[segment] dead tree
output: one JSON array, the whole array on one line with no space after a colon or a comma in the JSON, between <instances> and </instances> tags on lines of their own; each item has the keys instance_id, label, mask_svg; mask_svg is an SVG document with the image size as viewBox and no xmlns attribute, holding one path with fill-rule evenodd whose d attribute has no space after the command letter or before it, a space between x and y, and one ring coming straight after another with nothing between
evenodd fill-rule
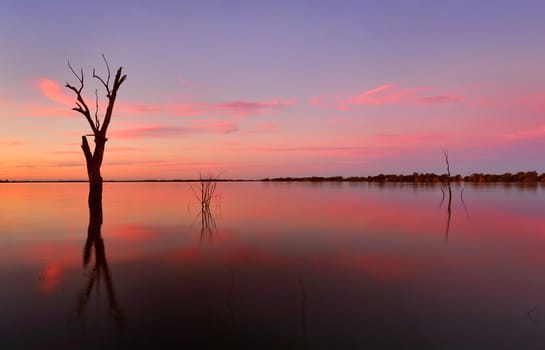
<instances>
[{"instance_id":1,"label":"dead tree","mask_svg":"<svg viewBox=\"0 0 545 350\"><path fill-rule=\"evenodd\" d=\"M451 213L451 203L452 199L451 180L450 167L448 155L448 151L447 147L442 149L444 155L446 164L447 172L447 180L448 192L449 196L448 199L447 216L446 237L448 241L448 236L450 227ZM443 194L443 200L444 198L444 192Z\"/></svg>"},{"instance_id":2,"label":"dead tree","mask_svg":"<svg viewBox=\"0 0 545 350\"><path fill-rule=\"evenodd\" d=\"M76 94L76 107L72 108L83 115L91 127L92 134L82 135L82 148L86 161L89 184L89 195L88 199L90 207L94 203L101 203L102 197L102 185L103 179L101 175L101 167L103 159L105 147L107 131L110 124L115 102L119 88L126 79L126 75L122 75L122 67L119 67L116 73L112 85L110 82L111 74L109 65L104 55L102 55L107 71L107 77L105 79L96 74L93 68L92 77L98 80L104 87L106 91L107 105L103 118L99 118L98 103L98 91L95 89L95 111L93 116L90 110L82 95L84 84L84 73L82 68L79 74L75 71L68 61L69 68L79 82L78 88L66 82L66 87L71 90ZM86 136L94 136L95 147L92 153Z\"/></svg>"}]
</instances>

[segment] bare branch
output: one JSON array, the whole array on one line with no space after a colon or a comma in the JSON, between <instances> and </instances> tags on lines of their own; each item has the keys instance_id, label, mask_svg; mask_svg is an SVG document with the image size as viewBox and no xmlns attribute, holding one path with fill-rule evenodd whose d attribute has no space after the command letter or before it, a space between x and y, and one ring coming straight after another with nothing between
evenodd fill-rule
<instances>
[{"instance_id":1,"label":"bare branch","mask_svg":"<svg viewBox=\"0 0 545 350\"><path fill-rule=\"evenodd\" d=\"M65 84L66 87L73 91L76 95L77 102L76 103L77 107L73 108L73 110L78 112L82 114L86 119L90 125L94 133L98 133L98 129L95 124L92 120L89 109L82 96L81 97L81 92L84 86L84 74L82 69L80 75L77 74L69 62L68 63L69 68L76 77L80 83L80 87L79 89L75 87L68 83Z\"/></svg>"},{"instance_id":2,"label":"bare branch","mask_svg":"<svg viewBox=\"0 0 545 350\"><path fill-rule=\"evenodd\" d=\"M102 83L105 88L107 92L107 95L106 95L109 99L110 95L110 90L108 85L100 76L96 75L95 70L94 68L93 70L93 77L100 81Z\"/></svg>"},{"instance_id":3,"label":"bare branch","mask_svg":"<svg viewBox=\"0 0 545 350\"><path fill-rule=\"evenodd\" d=\"M73 89L76 93L80 94L84 86L84 75L82 67L81 69L81 75L78 75L75 71L73 67L72 67L70 62L68 59L68 66L71 71L76 78L77 78L81 85L79 89Z\"/></svg>"},{"instance_id":4,"label":"bare branch","mask_svg":"<svg viewBox=\"0 0 545 350\"><path fill-rule=\"evenodd\" d=\"M110 88L109 83L111 75L111 73L109 65L106 59L104 54L102 54L103 59L106 65L107 71L107 76L106 81L101 77L97 75L95 69L93 69L93 77L100 81L105 88L107 92L107 97L110 98L112 92ZM115 85L114 88L115 90Z\"/></svg>"},{"instance_id":5,"label":"bare branch","mask_svg":"<svg viewBox=\"0 0 545 350\"><path fill-rule=\"evenodd\" d=\"M446 148L442 148L442 151L444 155L446 164L447 166L447 172L449 179L449 183L450 181L450 168L448 154L448 149Z\"/></svg>"},{"instance_id":6,"label":"bare branch","mask_svg":"<svg viewBox=\"0 0 545 350\"><path fill-rule=\"evenodd\" d=\"M100 129L100 122L98 116L98 110L99 106L98 101L98 91L99 90L95 89L95 100L96 104L95 113L95 118L96 128L99 129Z\"/></svg>"},{"instance_id":7,"label":"bare branch","mask_svg":"<svg viewBox=\"0 0 545 350\"><path fill-rule=\"evenodd\" d=\"M100 131L105 134L110 123L111 118L115 102L117 96L117 92L119 88L126 78L126 74L122 76L122 66L117 71L114 80L112 89L108 97L108 105L105 113L102 127Z\"/></svg>"},{"instance_id":8,"label":"bare branch","mask_svg":"<svg viewBox=\"0 0 545 350\"><path fill-rule=\"evenodd\" d=\"M81 93L80 92L80 90L79 90L73 86L68 83L66 83L65 86L76 93L77 94Z\"/></svg>"},{"instance_id":9,"label":"bare branch","mask_svg":"<svg viewBox=\"0 0 545 350\"><path fill-rule=\"evenodd\" d=\"M102 55L104 61L107 68L107 72L108 74L106 83L109 87L110 75L111 77L110 69L109 65L105 56L103 52Z\"/></svg>"}]
</instances>

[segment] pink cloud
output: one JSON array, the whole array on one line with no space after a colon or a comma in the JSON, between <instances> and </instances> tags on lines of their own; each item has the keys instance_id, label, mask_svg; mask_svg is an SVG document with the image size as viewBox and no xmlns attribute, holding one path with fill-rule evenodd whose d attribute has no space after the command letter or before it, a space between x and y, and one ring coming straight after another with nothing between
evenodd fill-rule
<instances>
[{"instance_id":1,"label":"pink cloud","mask_svg":"<svg viewBox=\"0 0 545 350\"><path fill-rule=\"evenodd\" d=\"M269 122L265 122L257 125L253 132L275 132L280 131L280 128L278 123Z\"/></svg>"},{"instance_id":2,"label":"pink cloud","mask_svg":"<svg viewBox=\"0 0 545 350\"><path fill-rule=\"evenodd\" d=\"M118 152L122 153L127 152L142 152L143 150L142 148L134 147L108 147L107 150L109 152ZM69 155L77 154L78 155L82 153L82 152L83 151L75 149L77 150L59 150L47 152L52 154ZM75 146L80 146L78 145L72 145Z\"/></svg>"},{"instance_id":3,"label":"pink cloud","mask_svg":"<svg viewBox=\"0 0 545 350\"><path fill-rule=\"evenodd\" d=\"M324 156L346 158L375 158L383 156L384 152L378 152L367 147L353 146L303 146L301 147L253 147L250 151L260 153L288 153L311 154L318 154ZM247 150L249 148L243 148Z\"/></svg>"},{"instance_id":4,"label":"pink cloud","mask_svg":"<svg viewBox=\"0 0 545 350\"><path fill-rule=\"evenodd\" d=\"M205 114L209 111L209 106L205 103L178 102L174 103L170 103L163 105L164 108L170 115L178 117L190 117L201 116Z\"/></svg>"},{"instance_id":5,"label":"pink cloud","mask_svg":"<svg viewBox=\"0 0 545 350\"><path fill-rule=\"evenodd\" d=\"M230 101L217 103L201 102L180 102L165 104L164 109L170 114L174 116L189 117L212 115L243 117L255 115L261 115L268 114L275 110L279 110L297 103L297 99L285 99L283 100L249 101L243 100Z\"/></svg>"},{"instance_id":6,"label":"pink cloud","mask_svg":"<svg viewBox=\"0 0 545 350\"><path fill-rule=\"evenodd\" d=\"M285 99L281 100L255 101L247 101L239 100L212 104L212 109L223 114L241 117L256 115L267 114L274 110L278 110L297 103L297 99Z\"/></svg>"},{"instance_id":7,"label":"pink cloud","mask_svg":"<svg viewBox=\"0 0 545 350\"><path fill-rule=\"evenodd\" d=\"M435 143L440 141L443 142L451 137L451 135L447 133L435 132L428 133L400 134L382 134L370 135L369 140L374 144L390 145L411 144L420 144Z\"/></svg>"},{"instance_id":8,"label":"pink cloud","mask_svg":"<svg viewBox=\"0 0 545 350\"><path fill-rule=\"evenodd\" d=\"M28 117L47 117L51 118L62 117L64 118L77 116L76 112L73 111L69 108L64 108L45 106L26 106L21 112L21 116Z\"/></svg>"},{"instance_id":9,"label":"pink cloud","mask_svg":"<svg viewBox=\"0 0 545 350\"><path fill-rule=\"evenodd\" d=\"M187 102L183 101L171 102L161 102L152 104L142 103L130 103L119 101L116 105L116 112L123 114L140 114L163 113L173 116L186 117L208 116L213 115L242 117L268 114L274 111L282 109L297 103L297 99L275 99L271 100L256 101L248 100L238 100L223 102ZM45 78L39 78L35 84L42 94L51 101L67 106L74 107L76 101L74 96L63 86L59 82ZM35 106L28 109L25 115L49 117L68 116L76 115L69 109L61 109L57 107L39 106ZM94 108L94 98L86 100L89 108Z\"/></svg>"},{"instance_id":10,"label":"pink cloud","mask_svg":"<svg viewBox=\"0 0 545 350\"><path fill-rule=\"evenodd\" d=\"M69 94L64 87L56 81L46 78L40 78L36 83L36 85L43 95L47 97L49 100L65 105L74 105L75 101L74 96Z\"/></svg>"},{"instance_id":11,"label":"pink cloud","mask_svg":"<svg viewBox=\"0 0 545 350\"><path fill-rule=\"evenodd\" d=\"M365 91L357 95L340 101L339 104L339 109L345 110L346 109L350 109L350 105L374 105L376 106L388 104L393 104L406 103L411 100L416 98L420 92L430 90L427 88L409 89L401 90L398 86L390 84L386 84L367 91Z\"/></svg>"},{"instance_id":12,"label":"pink cloud","mask_svg":"<svg viewBox=\"0 0 545 350\"><path fill-rule=\"evenodd\" d=\"M545 140L545 124L532 129L520 131L512 133L504 134L504 138L510 140L514 141L525 140L533 140L540 139Z\"/></svg>"},{"instance_id":13,"label":"pink cloud","mask_svg":"<svg viewBox=\"0 0 545 350\"><path fill-rule=\"evenodd\" d=\"M184 126L151 125L140 126L122 129L111 130L110 136L120 139L156 138L175 137L197 133L208 133L225 134L234 132L238 130L238 126L235 122L229 121L225 121L214 119L210 119L206 120L195 120L188 123Z\"/></svg>"},{"instance_id":14,"label":"pink cloud","mask_svg":"<svg viewBox=\"0 0 545 350\"><path fill-rule=\"evenodd\" d=\"M314 106L323 107L325 104L324 98L322 97L313 97L309 102L309 104Z\"/></svg>"},{"instance_id":15,"label":"pink cloud","mask_svg":"<svg viewBox=\"0 0 545 350\"><path fill-rule=\"evenodd\" d=\"M317 96L313 97L308 101L309 105L326 109L333 109L337 108L340 100L345 99L339 94L324 94Z\"/></svg>"},{"instance_id":16,"label":"pink cloud","mask_svg":"<svg viewBox=\"0 0 545 350\"><path fill-rule=\"evenodd\" d=\"M436 96L426 96L417 98L416 102L422 104L426 105L433 104L439 104L455 102L461 102L462 98L459 96L438 95Z\"/></svg>"},{"instance_id":17,"label":"pink cloud","mask_svg":"<svg viewBox=\"0 0 545 350\"><path fill-rule=\"evenodd\" d=\"M160 112L162 107L158 105L149 104L135 103L120 103L116 103L116 111L119 112L129 114L144 114Z\"/></svg>"},{"instance_id":18,"label":"pink cloud","mask_svg":"<svg viewBox=\"0 0 545 350\"><path fill-rule=\"evenodd\" d=\"M468 101L473 105L479 107L486 108L490 108L495 107L499 104L498 103L495 99L485 96L477 96Z\"/></svg>"},{"instance_id":19,"label":"pink cloud","mask_svg":"<svg viewBox=\"0 0 545 350\"><path fill-rule=\"evenodd\" d=\"M520 106L524 108L533 112L545 113L545 92L535 92L515 99L515 105Z\"/></svg>"},{"instance_id":20,"label":"pink cloud","mask_svg":"<svg viewBox=\"0 0 545 350\"><path fill-rule=\"evenodd\" d=\"M17 141L13 140L11 141L0 141L0 145L5 146L22 146L30 144L28 143L30 142Z\"/></svg>"},{"instance_id":21,"label":"pink cloud","mask_svg":"<svg viewBox=\"0 0 545 350\"><path fill-rule=\"evenodd\" d=\"M76 106L76 99L74 95L58 82L47 78L39 78L35 84L35 85L43 95L51 101L67 106L74 107ZM134 103L126 103L120 102L116 104L116 111L121 113L132 114L137 114L157 112L161 110L161 106L152 104ZM34 106L29 108L25 114L36 116L53 117L62 116L71 116L75 115L74 112L69 109L54 107ZM95 105L95 100L94 99L86 101L91 109Z\"/></svg>"},{"instance_id":22,"label":"pink cloud","mask_svg":"<svg viewBox=\"0 0 545 350\"><path fill-rule=\"evenodd\" d=\"M348 110L357 105L376 106L402 104L425 105L435 105L440 104L461 102L463 98L457 95L428 95L424 94L433 91L428 87L423 87L403 89L397 85L391 84L386 84L363 92L357 95L351 97L339 99L335 107L340 110ZM322 97L315 97L310 100L311 105L327 108L330 104Z\"/></svg>"}]
</instances>

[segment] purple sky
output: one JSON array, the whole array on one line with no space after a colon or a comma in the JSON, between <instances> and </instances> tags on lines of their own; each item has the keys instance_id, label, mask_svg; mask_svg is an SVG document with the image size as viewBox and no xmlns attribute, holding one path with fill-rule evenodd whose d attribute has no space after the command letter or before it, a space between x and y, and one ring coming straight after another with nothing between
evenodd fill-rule
<instances>
[{"instance_id":1,"label":"purple sky","mask_svg":"<svg viewBox=\"0 0 545 350\"><path fill-rule=\"evenodd\" d=\"M120 91L107 146L103 174L106 179L150 178L194 178L202 171L222 171L225 177L252 178L279 176L371 175L381 173L444 172L441 147L448 147L453 173L494 172L529 170L545 171L543 151L545 144L545 2L536 1L351 1L2 1L0 5L0 120L4 121L0 133L0 179L85 179L84 159L79 146L80 136L91 131L83 118L72 110L74 98L63 84L75 80L65 64L69 58L74 66L84 68L89 79L93 66L103 73L102 52L108 57L112 69L122 65L128 77ZM86 79L86 94L92 103L97 82Z\"/></svg>"}]
</instances>

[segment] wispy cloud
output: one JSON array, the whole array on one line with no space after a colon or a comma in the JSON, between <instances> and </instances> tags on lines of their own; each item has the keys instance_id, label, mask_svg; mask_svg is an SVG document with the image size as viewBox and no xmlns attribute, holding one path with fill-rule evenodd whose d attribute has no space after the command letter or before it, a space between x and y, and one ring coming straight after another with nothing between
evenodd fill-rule
<instances>
[{"instance_id":1,"label":"wispy cloud","mask_svg":"<svg viewBox=\"0 0 545 350\"><path fill-rule=\"evenodd\" d=\"M217 116L224 116L243 117L269 114L287 107L297 104L297 99L252 100L241 99L221 102L168 101L164 101L155 103L135 103L119 101L116 104L116 112L124 115L145 114L162 114L167 116L182 117ZM75 97L66 90L63 85L56 81L46 78L40 78L35 83L41 94L52 102L65 106L74 107L76 102ZM30 116L57 117L75 116L75 112L71 111L70 108L60 108L57 106L32 106L26 109L24 114ZM94 97L86 99L90 108L94 108Z\"/></svg>"},{"instance_id":2,"label":"wispy cloud","mask_svg":"<svg viewBox=\"0 0 545 350\"><path fill-rule=\"evenodd\" d=\"M463 98L457 95L444 94L438 95L433 93L433 89L429 87L403 88L394 84L385 84L352 96L342 98L338 97L318 96L312 98L308 104L323 108L335 108L339 110L348 110L356 106L376 106L401 104L424 105L433 105L462 102Z\"/></svg>"},{"instance_id":3,"label":"wispy cloud","mask_svg":"<svg viewBox=\"0 0 545 350\"><path fill-rule=\"evenodd\" d=\"M529 140L545 140L545 124L532 129L518 131L516 132L504 134L503 137L508 140L516 141Z\"/></svg>"},{"instance_id":4,"label":"wispy cloud","mask_svg":"<svg viewBox=\"0 0 545 350\"><path fill-rule=\"evenodd\" d=\"M265 122L257 125L251 132L257 133L264 132L276 132L280 131L280 128L278 123L270 122Z\"/></svg>"},{"instance_id":5,"label":"wispy cloud","mask_svg":"<svg viewBox=\"0 0 545 350\"><path fill-rule=\"evenodd\" d=\"M447 133L441 132L430 132L426 133L418 133L396 134L377 134L369 136L369 141L375 145L388 145L425 144L443 142L451 137L452 135Z\"/></svg>"},{"instance_id":6,"label":"wispy cloud","mask_svg":"<svg viewBox=\"0 0 545 350\"><path fill-rule=\"evenodd\" d=\"M454 95L426 95L423 93L429 93L433 90L428 87L423 87L404 89L392 84L386 84L363 92L357 95L339 101L338 108L342 110L350 109L353 105L364 105L377 106L395 104L407 104L430 105L449 103L453 103L462 101L462 97Z\"/></svg>"},{"instance_id":7,"label":"wispy cloud","mask_svg":"<svg viewBox=\"0 0 545 350\"><path fill-rule=\"evenodd\" d=\"M282 100L254 101L239 100L212 104L212 109L222 114L226 114L228 115L242 117L254 115L268 114L275 110L278 110L298 103L296 99L284 99Z\"/></svg>"},{"instance_id":8,"label":"wispy cloud","mask_svg":"<svg viewBox=\"0 0 545 350\"><path fill-rule=\"evenodd\" d=\"M291 153L301 155L318 155L326 157L345 158L354 158L358 159L367 158L377 158L383 156L383 152L363 146L296 146L292 147L272 146L270 147L254 147L249 150L254 153L262 153L266 154L275 153Z\"/></svg>"},{"instance_id":9,"label":"wispy cloud","mask_svg":"<svg viewBox=\"0 0 545 350\"><path fill-rule=\"evenodd\" d=\"M532 112L545 113L545 92L539 91L516 98L514 104Z\"/></svg>"},{"instance_id":10,"label":"wispy cloud","mask_svg":"<svg viewBox=\"0 0 545 350\"><path fill-rule=\"evenodd\" d=\"M417 103L423 104L425 105L434 104L453 103L462 101L462 98L460 96L438 95L436 96L426 96L418 97L416 100Z\"/></svg>"},{"instance_id":11,"label":"wispy cloud","mask_svg":"<svg viewBox=\"0 0 545 350\"><path fill-rule=\"evenodd\" d=\"M471 104L477 107L486 108L490 108L495 107L499 104L498 103L495 99L487 96L476 96L467 101Z\"/></svg>"},{"instance_id":12,"label":"wispy cloud","mask_svg":"<svg viewBox=\"0 0 545 350\"><path fill-rule=\"evenodd\" d=\"M175 137L191 134L200 133L208 133L225 134L234 132L238 130L238 124L232 121L227 121L216 119L208 119L206 120L195 120L187 123L183 126L157 125L146 125L120 129L113 129L110 134L113 137L120 139L156 138Z\"/></svg>"},{"instance_id":13,"label":"wispy cloud","mask_svg":"<svg viewBox=\"0 0 545 350\"><path fill-rule=\"evenodd\" d=\"M46 106L30 105L24 107L20 113L20 116L25 117L33 117L56 118L69 118L77 116L76 112L72 111L70 108L66 108L51 106Z\"/></svg>"},{"instance_id":14,"label":"wispy cloud","mask_svg":"<svg viewBox=\"0 0 545 350\"><path fill-rule=\"evenodd\" d=\"M0 145L5 146L22 146L27 145L30 143L28 142L12 140L7 140L5 141L0 141Z\"/></svg>"},{"instance_id":15,"label":"wispy cloud","mask_svg":"<svg viewBox=\"0 0 545 350\"><path fill-rule=\"evenodd\" d=\"M36 85L42 94L50 100L58 103L64 105L73 105L75 101L74 96L70 95L66 89L62 85L56 81L46 78L40 78L36 81Z\"/></svg>"}]
</instances>

